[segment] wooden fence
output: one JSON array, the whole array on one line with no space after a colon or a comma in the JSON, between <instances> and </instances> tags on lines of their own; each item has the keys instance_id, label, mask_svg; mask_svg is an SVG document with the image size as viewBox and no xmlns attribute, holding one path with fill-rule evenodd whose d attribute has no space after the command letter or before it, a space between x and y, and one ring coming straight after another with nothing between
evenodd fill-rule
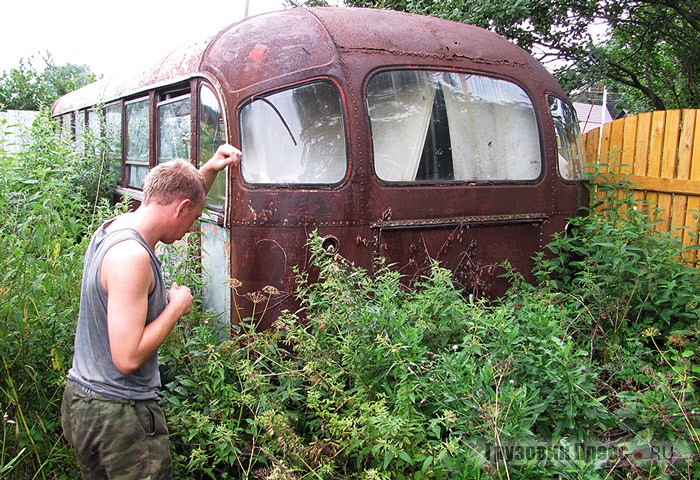
<instances>
[{"instance_id":1,"label":"wooden fence","mask_svg":"<svg viewBox=\"0 0 700 480\"><path fill-rule=\"evenodd\" d=\"M685 246L698 246L698 216L700 212L700 110L688 109L645 113L617 120L582 135L583 145L588 165L598 165L600 172L616 175L631 182L634 196L641 208L646 208L657 222L657 230L670 231L681 237ZM693 251L690 260L698 258Z\"/></svg>"}]
</instances>

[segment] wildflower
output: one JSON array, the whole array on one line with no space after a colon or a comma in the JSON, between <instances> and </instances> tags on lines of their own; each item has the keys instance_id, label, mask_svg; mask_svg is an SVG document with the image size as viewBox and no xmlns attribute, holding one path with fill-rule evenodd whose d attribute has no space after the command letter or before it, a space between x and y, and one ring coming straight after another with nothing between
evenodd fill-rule
<instances>
[{"instance_id":1,"label":"wildflower","mask_svg":"<svg viewBox=\"0 0 700 480\"><path fill-rule=\"evenodd\" d=\"M265 301L266 297L260 292L256 291L257 292L252 292L248 293L245 295L249 300L255 304L261 303Z\"/></svg>"},{"instance_id":2,"label":"wildflower","mask_svg":"<svg viewBox=\"0 0 700 480\"><path fill-rule=\"evenodd\" d=\"M669 336L667 340L669 345L675 347L682 347L688 344L689 342L688 338L681 334L678 333L674 333Z\"/></svg>"},{"instance_id":3,"label":"wildflower","mask_svg":"<svg viewBox=\"0 0 700 480\"><path fill-rule=\"evenodd\" d=\"M439 418L443 421L445 425L456 424L458 420L457 416L455 412L450 410L444 410L442 415Z\"/></svg>"},{"instance_id":4,"label":"wildflower","mask_svg":"<svg viewBox=\"0 0 700 480\"><path fill-rule=\"evenodd\" d=\"M263 292L264 292L270 295L278 295L281 293L280 292L276 287L269 285L268 285L263 288Z\"/></svg>"},{"instance_id":5,"label":"wildflower","mask_svg":"<svg viewBox=\"0 0 700 480\"><path fill-rule=\"evenodd\" d=\"M515 381L512 379L510 379L509 382L510 385L514 385Z\"/></svg>"},{"instance_id":6,"label":"wildflower","mask_svg":"<svg viewBox=\"0 0 700 480\"><path fill-rule=\"evenodd\" d=\"M235 278L229 278L225 283L227 287L234 289L239 287L242 286L242 282L239 280Z\"/></svg>"},{"instance_id":7,"label":"wildflower","mask_svg":"<svg viewBox=\"0 0 700 480\"><path fill-rule=\"evenodd\" d=\"M459 346L457 345L455 345L452 347L453 351L457 352L459 350Z\"/></svg>"},{"instance_id":8,"label":"wildflower","mask_svg":"<svg viewBox=\"0 0 700 480\"><path fill-rule=\"evenodd\" d=\"M649 327L643 331L641 335L644 337L652 337L657 335L660 333L658 329L654 327Z\"/></svg>"}]
</instances>

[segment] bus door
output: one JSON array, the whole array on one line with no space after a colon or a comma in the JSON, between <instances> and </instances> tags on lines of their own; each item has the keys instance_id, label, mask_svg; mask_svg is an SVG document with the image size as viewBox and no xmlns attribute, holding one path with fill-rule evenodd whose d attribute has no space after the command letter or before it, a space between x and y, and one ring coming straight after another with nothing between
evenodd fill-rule
<instances>
[{"instance_id":1,"label":"bus door","mask_svg":"<svg viewBox=\"0 0 700 480\"><path fill-rule=\"evenodd\" d=\"M218 175L207 197L205 211L200 223L202 276L203 288L202 297L204 310L215 314L224 330L230 326L231 312L231 290L229 286L231 259L231 233L227 223L226 215L228 174L228 168ZM198 158L201 165L214 155L216 150L226 139L221 105L210 86L203 84L199 87L198 104Z\"/></svg>"}]
</instances>

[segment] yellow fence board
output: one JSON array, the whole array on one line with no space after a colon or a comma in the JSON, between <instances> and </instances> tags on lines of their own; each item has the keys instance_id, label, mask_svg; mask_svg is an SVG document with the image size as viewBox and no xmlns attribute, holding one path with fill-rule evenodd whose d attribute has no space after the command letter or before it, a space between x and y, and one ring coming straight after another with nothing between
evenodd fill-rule
<instances>
[{"instance_id":1,"label":"yellow fence board","mask_svg":"<svg viewBox=\"0 0 700 480\"><path fill-rule=\"evenodd\" d=\"M634 122L635 126L635 146L633 175L646 177L648 168L648 154L650 142L652 114L648 112L630 118L630 122ZM634 197L636 201L642 201L646 200L646 193L643 191L634 191ZM590 159L591 157L586 157Z\"/></svg>"},{"instance_id":2,"label":"yellow fence board","mask_svg":"<svg viewBox=\"0 0 700 480\"><path fill-rule=\"evenodd\" d=\"M684 245L689 246L698 245L698 239L700 236L700 230L698 218L698 212L700 212L700 195L689 196L687 205L686 220L685 224L688 228L684 232L683 237ZM695 182L700 183L700 110L695 110L695 117L694 130L692 134L692 144L689 144L690 170L689 178ZM698 260L698 251L694 251L690 258L693 260ZM688 133L689 137L692 133Z\"/></svg>"},{"instance_id":3,"label":"yellow fence board","mask_svg":"<svg viewBox=\"0 0 700 480\"><path fill-rule=\"evenodd\" d=\"M669 231L680 236L685 247L698 247L700 206L700 110L687 109L645 113L617 120L582 135L582 143L588 164L602 175L609 173L631 182L635 200L646 205L659 231ZM691 252L690 259L694 260L700 257Z\"/></svg>"}]
</instances>

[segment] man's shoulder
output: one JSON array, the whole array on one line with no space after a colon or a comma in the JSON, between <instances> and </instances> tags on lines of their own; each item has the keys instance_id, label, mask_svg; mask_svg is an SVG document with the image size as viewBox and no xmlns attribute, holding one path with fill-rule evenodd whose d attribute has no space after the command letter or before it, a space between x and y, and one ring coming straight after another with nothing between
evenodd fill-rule
<instances>
[{"instance_id":1,"label":"man's shoulder","mask_svg":"<svg viewBox=\"0 0 700 480\"><path fill-rule=\"evenodd\" d=\"M136 260L150 261L150 256L145 246L136 238L131 238L127 237L119 240L111 245L109 245L105 253L105 258L109 257L113 257Z\"/></svg>"},{"instance_id":2,"label":"man's shoulder","mask_svg":"<svg viewBox=\"0 0 700 480\"><path fill-rule=\"evenodd\" d=\"M106 251L102 260L101 269L101 276L104 288L109 292L115 285L119 288L127 287L139 290L143 288L150 292L154 277L149 253L139 241L134 239L126 239L115 244Z\"/></svg>"}]
</instances>

